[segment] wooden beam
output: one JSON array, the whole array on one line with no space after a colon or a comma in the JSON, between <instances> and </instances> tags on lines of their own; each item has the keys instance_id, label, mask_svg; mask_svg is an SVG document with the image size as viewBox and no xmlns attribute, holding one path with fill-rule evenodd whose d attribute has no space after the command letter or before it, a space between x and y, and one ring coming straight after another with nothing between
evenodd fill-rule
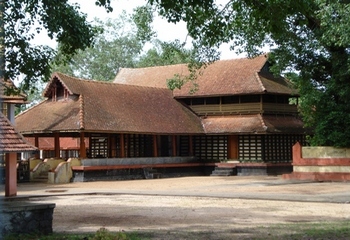
<instances>
[{"instance_id":1,"label":"wooden beam","mask_svg":"<svg viewBox=\"0 0 350 240\"><path fill-rule=\"evenodd\" d=\"M85 138L85 134L84 132L80 132L80 155L79 153L80 157L80 158L84 158L88 157L86 155L86 149Z\"/></svg>"},{"instance_id":2,"label":"wooden beam","mask_svg":"<svg viewBox=\"0 0 350 240\"><path fill-rule=\"evenodd\" d=\"M120 135L120 156L121 158L125 158L125 148L124 135L122 132Z\"/></svg>"},{"instance_id":3,"label":"wooden beam","mask_svg":"<svg viewBox=\"0 0 350 240\"><path fill-rule=\"evenodd\" d=\"M54 142L55 156L56 158L60 158L60 141L59 132L55 132L54 135Z\"/></svg>"},{"instance_id":4,"label":"wooden beam","mask_svg":"<svg viewBox=\"0 0 350 240\"><path fill-rule=\"evenodd\" d=\"M110 144L109 148L110 150L110 154L112 158L116 158L117 157L116 144L116 135L112 134L110 137Z\"/></svg>"},{"instance_id":5,"label":"wooden beam","mask_svg":"<svg viewBox=\"0 0 350 240\"><path fill-rule=\"evenodd\" d=\"M158 146L157 139L157 135L153 135L153 157L158 157Z\"/></svg>"},{"instance_id":6,"label":"wooden beam","mask_svg":"<svg viewBox=\"0 0 350 240\"><path fill-rule=\"evenodd\" d=\"M189 155L192 156L194 155L193 148L193 136L191 136L193 135L189 136Z\"/></svg>"},{"instance_id":7,"label":"wooden beam","mask_svg":"<svg viewBox=\"0 0 350 240\"><path fill-rule=\"evenodd\" d=\"M5 156L5 172L6 176L5 181L5 197L17 196L17 153L6 153Z\"/></svg>"},{"instance_id":8,"label":"wooden beam","mask_svg":"<svg viewBox=\"0 0 350 240\"><path fill-rule=\"evenodd\" d=\"M35 148L36 146L39 150L40 149L39 146L39 139L38 135L35 135L34 138L35 144ZM36 151L35 152L34 158L35 157L37 159L41 158L40 157L40 150Z\"/></svg>"},{"instance_id":9,"label":"wooden beam","mask_svg":"<svg viewBox=\"0 0 350 240\"><path fill-rule=\"evenodd\" d=\"M177 139L176 135L173 135L172 138L172 156L175 157L177 156Z\"/></svg>"}]
</instances>

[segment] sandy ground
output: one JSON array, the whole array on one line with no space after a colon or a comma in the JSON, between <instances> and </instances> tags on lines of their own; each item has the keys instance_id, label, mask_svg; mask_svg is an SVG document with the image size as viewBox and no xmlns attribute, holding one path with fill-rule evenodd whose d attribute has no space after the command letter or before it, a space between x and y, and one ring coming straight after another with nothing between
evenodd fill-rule
<instances>
[{"instance_id":1,"label":"sandy ground","mask_svg":"<svg viewBox=\"0 0 350 240\"><path fill-rule=\"evenodd\" d=\"M286 181L276 177L187 177L182 178L106 182L76 183L60 185L34 184L24 184L19 186L19 197L30 196L31 201L40 202L57 203L54 211L53 232L95 232L102 227L106 228L111 231L148 232L147 239L241 239L277 233L269 233L269 227L276 224L293 223L307 223L337 221L350 221L350 183L326 183L296 182Z\"/></svg>"}]
</instances>

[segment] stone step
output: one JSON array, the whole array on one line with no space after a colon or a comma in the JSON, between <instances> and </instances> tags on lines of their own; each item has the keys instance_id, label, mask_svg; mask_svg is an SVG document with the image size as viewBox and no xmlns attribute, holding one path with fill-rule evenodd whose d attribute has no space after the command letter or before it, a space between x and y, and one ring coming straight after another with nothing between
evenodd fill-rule
<instances>
[{"instance_id":1,"label":"stone step","mask_svg":"<svg viewBox=\"0 0 350 240\"><path fill-rule=\"evenodd\" d=\"M234 175L230 173L225 173L227 174L223 173L217 173L213 172L210 176L230 176Z\"/></svg>"},{"instance_id":2,"label":"stone step","mask_svg":"<svg viewBox=\"0 0 350 240\"><path fill-rule=\"evenodd\" d=\"M144 175L146 179L157 179L161 178L161 173L158 173L156 169L150 168L144 168Z\"/></svg>"},{"instance_id":3,"label":"stone step","mask_svg":"<svg viewBox=\"0 0 350 240\"><path fill-rule=\"evenodd\" d=\"M234 169L232 168L224 168L216 167L213 171L211 175L212 176L229 176L234 175Z\"/></svg>"}]
</instances>

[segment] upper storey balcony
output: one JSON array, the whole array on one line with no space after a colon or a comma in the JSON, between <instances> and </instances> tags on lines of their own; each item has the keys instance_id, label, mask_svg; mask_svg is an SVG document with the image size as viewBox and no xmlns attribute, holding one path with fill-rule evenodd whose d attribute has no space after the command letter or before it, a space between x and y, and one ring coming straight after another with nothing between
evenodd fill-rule
<instances>
[{"instance_id":1,"label":"upper storey balcony","mask_svg":"<svg viewBox=\"0 0 350 240\"><path fill-rule=\"evenodd\" d=\"M247 95L245 96L214 97L205 98L201 98L183 99L183 102L199 116L227 115L254 114L267 114L290 115L298 115L297 99L290 96L266 95Z\"/></svg>"}]
</instances>

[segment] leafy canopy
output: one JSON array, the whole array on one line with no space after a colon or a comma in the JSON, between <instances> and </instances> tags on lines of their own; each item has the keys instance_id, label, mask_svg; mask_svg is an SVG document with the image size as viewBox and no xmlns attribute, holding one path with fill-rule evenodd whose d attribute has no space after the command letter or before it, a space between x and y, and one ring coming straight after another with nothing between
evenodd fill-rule
<instances>
[{"instance_id":1,"label":"leafy canopy","mask_svg":"<svg viewBox=\"0 0 350 240\"><path fill-rule=\"evenodd\" d=\"M156 34L152 27L154 11L148 6L141 6L134 9L134 11L131 15L124 12L115 19L108 19L104 22L96 18L93 24L102 31L96 36L93 46L83 50L79 50L76 55L67 60L59 49L53 65L53 71L57 71L68 74L72 76L88 79L92 79L110 81L114 79L120 68L148 67L192 62L196 56L196 52L194 48L185 48L183 43L178 40L170 42L164 42L156 38Z\"/></svg>"},{"instance_id":2,"label":"leafy canopy","mask_svg":"<svg viewBox=\"0 0 350 240\"><path fill-rule=\"evenodd\" d=\"M350 146L350 23L350 6L349 1L326 0L243 0L217 1L211 0L195 1L148 0L151 4L157 8L159 13L171 22L185 21L190 35L199 45L210 47L216 47L223 43L231 43L231 48L239 53L246 52L250 58L261 54L264 47L271 47L270 60L273 65L272 70L277 74L284 74L288 76L295 73L293 78L300 90L301 98L301 110L306 126L314 127L314 136L311 143L315 145Z\"/></svg>"},{"instance_id":3,"label":"leafy canopy","mask_svg":"<svg viewBox=\"0 0 350 240\"><path fill-rule=\"evenodd\" d=\"M41 32L46 31L49 37L56 40L59 44L61 52L68 57L73 55L78 51L86 48L92 45L94 37L97 33L97 29L87 22L86 15L79 11L79 6L71 3L67 0L43 0L39 1L13 0L0 0L0 45L1 49L0 54L0 78L16 79L19 75L24 76L23 87L25 89L35 86L36 81L42 77L48 79L51 73L50 65L50 61L56 53L53 49L47 46L39 45L34 44L32 40ZM112 11L110 4L110 0L96 0L96 5L105 7L107 11Z\"/></svg>"}]
</instances>

